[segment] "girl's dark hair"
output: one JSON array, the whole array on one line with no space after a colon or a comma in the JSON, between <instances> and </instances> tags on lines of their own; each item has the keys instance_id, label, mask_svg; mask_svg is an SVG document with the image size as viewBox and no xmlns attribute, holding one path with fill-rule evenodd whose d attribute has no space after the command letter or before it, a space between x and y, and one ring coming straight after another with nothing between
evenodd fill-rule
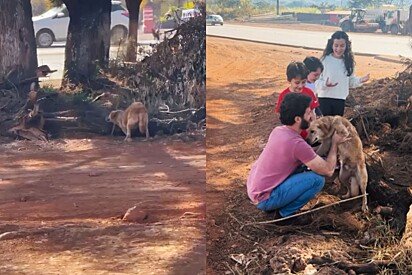
<instances>
[{"instance_id":1,"label":"girl's dark hair","mask_svg":"<svg viewBox=\"0 0 412 275\"><path fill-rule=\"evenodd\" d=\"M319 67L321 70L322 73L324 68L324 67L320 59L316 57L312 56L311 56L304 58L303 62L309 71L310 72L315 72Z\"/></svg>"},{"instance_id":2,"label":"girl's dark hair","mask_svg":"<svg viewBox=\"0 0 412 275\"><path fill-rule=\"evenodd\" d=\"M280 120L283 125L293 125L295 122L295 116L303 117L307 108L310 106L312 99L310 96L299 93L291 92L287 93L281 103L279 111L280 115Z\"/></svg>"},{"instance_id":3,"label":"girl's dark hair","mask_svg":"<svg viewBox=\"0 0 412 275\"><path fill-rule=\"evenodd\" d=\"M302 79L306 79L309 72L304 63L303 62L299 62L293 61L287 67L286 76L287 74L287 79L289 82L294 78L299 77Z\"/></svg>"},{"instance_id":4,"label":"girl's dark hair","mask_svg":"<svg viewBox=\"0 0 412 275\"><path fill-rule=\"evenodd\" d=\"M328 40L327 45L323 53L322 58L323 59L328 55L332 53L333 53L333 44L335 39L345 39L346 45L345 51L343 55L344 62L346 70L348 76L352 75L354 69L355 63L354 58L351 47L351 41L349 41L349 37L348 36L345 32L341 31L336 31L336 32L332 34L331 38Z\"/></svg>"}]
</instances>

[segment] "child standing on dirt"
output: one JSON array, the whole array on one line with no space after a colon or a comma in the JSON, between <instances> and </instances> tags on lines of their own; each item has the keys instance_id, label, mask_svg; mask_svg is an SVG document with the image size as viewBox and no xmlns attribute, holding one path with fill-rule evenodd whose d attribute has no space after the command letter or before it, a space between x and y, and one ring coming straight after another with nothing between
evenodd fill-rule
<instances>
[{"instance_id":1,"label":"child standing on dirt","mask_svg":"<svg viewBox=\"0 0 412 275\"><path fill-rule=\"evenodd\" d=\"M279 114L279 109L282 102L286 94L291 92L304 94L311 96L312 100L310 107L312 111L311 116L311 121L313 121L316 117L314 109L320 105L317 99L312 90L306 87L306 82L309 72L304 63L300 62L292 61L287 67L286 73L288 82L290 84L288 88L281 92L278 98L278 102L277 102L275 111ZM302 138L306 140L307 134L306 129L303 129L301 133Z\"/></svg>"},{"instance_id":2,"label":"child standing on dirt","mask_svg":"<svg viewBox=\"0 0 412 275\"><path fill-rule=\"evenodd\" d=\"M329 40L321 58L324 68L324 69L319 79L316 83L316 90L319 100L321 112L325 115L338 115L343 116L344 113L345 101L349 93L349 88L353 88L360 87L365 82L369 80L369 74L362 77L356 77L354 71L355 62L351 47L351 43L347 34L342 31L338 31L332 34Z\"/></svg>"},{"instance_id":3,"label":"child standing on dirt","mask_svg":"<svg viewBox=\"0 0 412 275\"><path fill-rule=\"evenodd\" d=\"M316 97L317 95L316 90L315 83L319 78L324 68L322 63L320 59L316 57L312 56L307 56L303 61L306 67L309 71L307 78L306 87L312 90L315 95ZM321 117L322 113L319 107L315 108L316 117Z\"/></svg>"}]
</instances>

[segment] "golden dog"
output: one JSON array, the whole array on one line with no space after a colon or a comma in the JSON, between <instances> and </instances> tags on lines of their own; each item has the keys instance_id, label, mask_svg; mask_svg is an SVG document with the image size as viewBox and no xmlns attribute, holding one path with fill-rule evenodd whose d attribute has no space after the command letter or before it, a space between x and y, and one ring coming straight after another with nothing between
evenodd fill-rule
<instances>
[{"instance_id":1,"label":"golden dog","mask_svg":"<svg viewBox=\"0 0 412 275\"><path fill-rule=\"evenodd\" d=\"M359 195L359 188L362 194L366 195L366 190L368 178L365 161L365 157L363 153L363 148L361 140L355 128L346 118L339 116L324 116L312 122L308 130L308 141L312 144L319 141L321 144L317 151L320 156L326 155L330 148L332 140L332 137L335 131L339 134L346 137L350 137L350 140L347 141L338 145L338 158L340 162L341 168L339 175L339 181L348 187L348 192L341 198L347 198ZM362 203L362 211L365 212L368 210L366 197L364 195Z\"/></svg>"},{"instance_id":2,"label":"golden dog","mask_svg":"<svg viewBox=\"0 0 412 275\"><path fill-rule=\"evenodd\" d=\"M139 102L134 102L125 110L116 110L112 111L106 119L107 122L111 122L114 124L112 130L112 136L116 125L120 127L126 136L125 141L131 141L131 131L137 127L141 133L146 135L146 141L149 137L148 124L149 121L148 116L148 112L146 108L143 103Z\"/></svg>"}]
</instances>

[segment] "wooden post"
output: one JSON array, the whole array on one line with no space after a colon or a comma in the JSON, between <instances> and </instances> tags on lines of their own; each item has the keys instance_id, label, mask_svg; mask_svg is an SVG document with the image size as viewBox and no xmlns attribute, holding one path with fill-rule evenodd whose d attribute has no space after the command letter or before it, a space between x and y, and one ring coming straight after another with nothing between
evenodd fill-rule
<instances>
[{"instance_id":1,"label":"wooden post","mask_svg":"<svg viewBox=\"0 0 412 275\"><path fill-rule=\"evenodd\" d=\"M277 15L279 15L279 0L277 0L276 11L277 11ZM412 6L411 5L411 7L412 7Z\"/></svg>"}]
</instances>

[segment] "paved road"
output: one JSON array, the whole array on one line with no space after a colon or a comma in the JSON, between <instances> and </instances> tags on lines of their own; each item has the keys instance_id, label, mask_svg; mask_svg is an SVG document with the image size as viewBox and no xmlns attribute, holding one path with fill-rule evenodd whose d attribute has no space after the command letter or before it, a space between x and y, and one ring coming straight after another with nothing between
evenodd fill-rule
<instances>
[{"instance_id":1,"label":"paved road","mask_svg":"<svg viewBox=\"0 0 412 275\"><path fill-rule=\"evenodd\" d=\"M61 43L53 43L52 47L46 48L37 48L38 65L48 65L52 70L57 69L57 72L53 73L48 77L40 80L47 81L47 79L53 80L58 79L62 79L64 65L65 43L59 42ZM155 43L158 41L153 40L153 36L150 34L139 33L138 39L140 44L146 44ZM110 48L110 58L116 58L119 53L118 46L114 46Z\"/></svg>"},{"instance_id":2,"label":"paved road","mask_svg":"<svg viewBox=\"0 0 412 275\"><path fill-rule=\"evenodd\" d=\"M255 41L297 46L307 47L324 50L327 41L330 37L331 33L325 32L320 32L297 30L258 27L226 24L223 26L206 26L207 35L211 35L218 36L250 40ZM387 34L383 35L372 34L348 33L352 42L352 50L356 53L382 55L412 57L411 40L409 36L396 36Z\"/></svg>"}]
</instances>

